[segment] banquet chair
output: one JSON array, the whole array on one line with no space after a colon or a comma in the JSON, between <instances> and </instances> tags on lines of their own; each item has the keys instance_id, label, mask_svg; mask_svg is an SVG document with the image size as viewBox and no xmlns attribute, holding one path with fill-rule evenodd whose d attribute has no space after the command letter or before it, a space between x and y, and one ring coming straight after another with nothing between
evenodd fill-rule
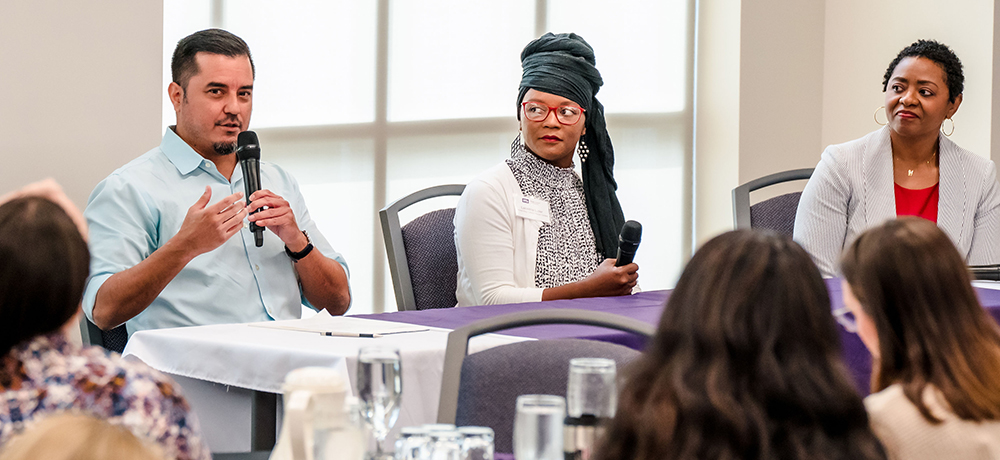
<instances>
[{"instance_id":1,"label":"banquet chair","mask_svg":"<svg viewBox=\"0 0 1000 460\"><path fill-rule=\"evenodd\" d=\"M613 359L621 367L639 355L638 351L618 344L591 340L575 339L533 340L498 346L467 356L469 338L483 334L518 327L547 324L576 324L596 326L633 333L647 339L655 333L655 327L639 320L604 312L570 309L547 309L507 314L478 321L452 331L448 336L438 413L438 423L453 423L460 426L487 426L494 430L495 451L500 452L511 452L516 398L523 394L549 394L565 396L570 358L593 357Z\"/></svg>"},{"instance_id":2,"label":"banquet chair","mask_svg":"<svg viewBox=\"0 0 1000 460\"><path fill-rule=\"evenodd\" d=\"M380 210L379 214L398 311L454 307L458 303L455 294L457 282L457 259L454 241L454 208L440 209L426 213L401 226L399 218L400 211L414 204L435 197L461 195L466 185L442 185L421 190L399 199Z\"/></svg>"},{"instance_id":3,"label":"banquet chair","mask_svg":"<svg viewBox=\"0 0 1000 460\"><path fill-rule=\"evenodd\" d=\"M128 341L128 335L124 324L107 331L102 330L98 327L85 316L81 315L81 337L83 343L102 347L110 351L118 353L122 353Z\"/></svg>"},{"instance_id":4,"label":"banquet chair","mask_svg":"<svg viewBox=\"0 0 1000 460\"><path fill-rule=\"evenodd\" d=\"M733 189L732 196L735 228L740 229L748 228L773 230L781 234L791 237L793 232L796 212L801 192L787 193L750 205L750 193L759 189L786 182L801 180L808 180L813 172L813 168L783 171L756 179Z\"/></svg>"}]
</instances>

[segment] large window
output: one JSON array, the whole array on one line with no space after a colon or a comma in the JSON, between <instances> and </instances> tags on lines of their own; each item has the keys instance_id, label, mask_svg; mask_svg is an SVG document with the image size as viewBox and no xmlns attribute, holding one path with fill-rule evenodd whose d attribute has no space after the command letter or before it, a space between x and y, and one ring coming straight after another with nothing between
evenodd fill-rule
<instances>
[{"instance_id":1,"label":"large window","mask_svg":"<svg viewBox=\"0 0 1000 460\"><path fill-rule=\"evenodd\" d=\"M425 187L449 183L464 183L509 155L509 145L518 132L515 116L521 50L528 42L546 31L579 33L593 46L605 84L597 96L606 108L609 130L615 146L618 194L627 218L642 222L645 234L635 260L640 266L640 285L646 290L672 287L689 252L692 108L693 0L506 0L470 2L465 0L302 0L283 2L260 0L164 0L164 81L169 83L169 60L175 44L182 37L206 27L222 27L244 38L251 47L257 71L251 127L259 134L264 158L282 166L299 180L311 214L324 234L349 262L354 300L352 314L396 309L376 212L388 202ZM172 107L164 97L164 127L175 122ZM445 109L442 100L467 107L461 114ZM402 219L414 218L427 209L411 209Z\"/></svg>"}]
</instances>

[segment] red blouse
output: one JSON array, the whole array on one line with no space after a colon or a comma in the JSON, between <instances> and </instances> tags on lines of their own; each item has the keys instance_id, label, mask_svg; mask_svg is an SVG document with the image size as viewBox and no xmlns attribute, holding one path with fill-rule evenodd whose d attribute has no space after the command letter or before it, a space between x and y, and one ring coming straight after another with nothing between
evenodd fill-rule
<instances>
[{"instance_id":1,"label":"red blouse","mask_svg":"<svg viewBox=\"0 0 1000 460\"><path fill-rule=\"evenodd\" d=\"M936 184L931 187L923 189L910 189L904 188L897 184L894 184L895 203L897 216L917 216L936 223L938 214L939 190L939 184Z\"/></svg>"}]
</instances>

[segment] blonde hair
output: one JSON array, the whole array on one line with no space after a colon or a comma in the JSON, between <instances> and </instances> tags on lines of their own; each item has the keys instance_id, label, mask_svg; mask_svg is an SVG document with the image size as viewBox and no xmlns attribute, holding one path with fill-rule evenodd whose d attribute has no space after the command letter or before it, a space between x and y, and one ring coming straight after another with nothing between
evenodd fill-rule
<instances>
[{"instance_id":1,"label":"blonde hair","mask_svg":"<svg viewBox=\"0 0 1000 460\"><path fill-rule=\"evenodd\" d=\"M124 426L112 424L88 415L77 413L65 413L46 418L10 439L0 452L0 460L22 460L35 459L58 460L164 460L165 458L158 446L152 445L139 439Z\"/></svg>"}]
</instances>

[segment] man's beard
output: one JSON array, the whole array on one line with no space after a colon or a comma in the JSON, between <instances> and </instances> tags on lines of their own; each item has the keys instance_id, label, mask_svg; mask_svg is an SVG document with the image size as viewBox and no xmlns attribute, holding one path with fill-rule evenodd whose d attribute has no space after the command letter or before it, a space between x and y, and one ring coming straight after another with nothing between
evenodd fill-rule
<instances>
[{"instance_id":1,"label":"man's beard","mask_svg":"<svg viewBox=\"0 0 1000 460\"><path fill-rule=\"evenodd\" d=\"M237 142L230 142L228 143L222 142L218 143L214 143L213 146L214 151L219 155L226 155L233 154L236 150L237 146Z\"/></svg>"}]
</instances>

